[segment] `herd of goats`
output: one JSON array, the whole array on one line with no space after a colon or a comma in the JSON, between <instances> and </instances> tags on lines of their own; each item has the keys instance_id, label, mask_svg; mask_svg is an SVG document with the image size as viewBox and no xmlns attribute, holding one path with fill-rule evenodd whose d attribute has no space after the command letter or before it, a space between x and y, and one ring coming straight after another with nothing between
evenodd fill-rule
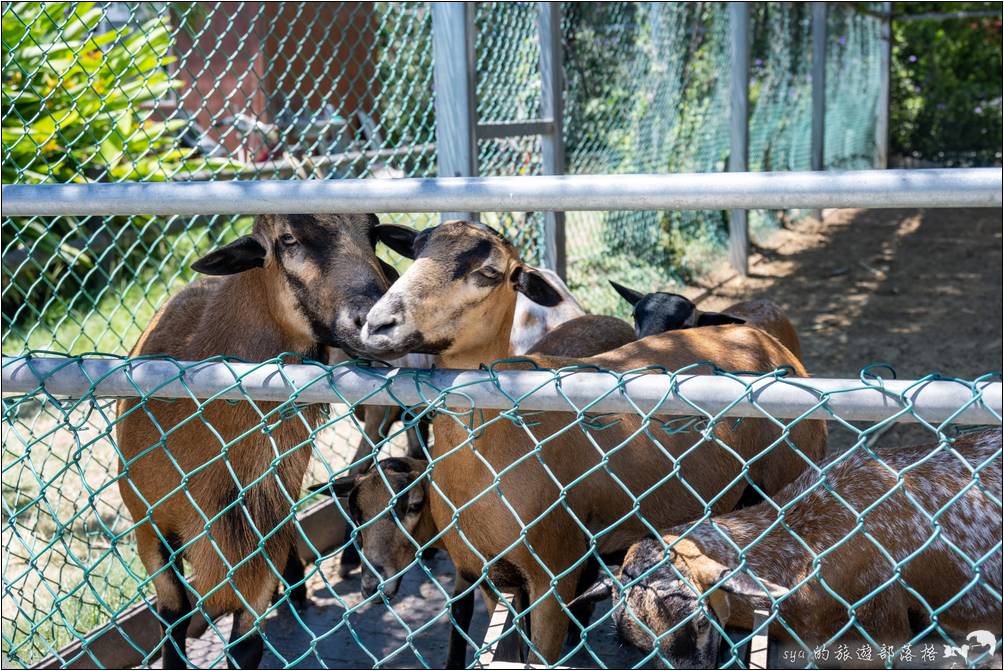
<instances>
[{"instance_id":1,"label":"herd of goats","mask_svg":"<svg viewBox=\"0 0 1004 671\"><path fill-rule=\"evenodd\" d=\"M1001 429L973 431L946 442L876 449L827 456L827 426L821 419L785 424L764 416L667 430L634 414L602 417L601 427L570 412L537 412L525 422L517 414L440 412L408 429L409 456L380 459L376 449L387 426L384 408L363 407L365 437L347 475L311 487L346 500L356 533L340 559L344 576L362 563L362 593L393 599L402 575L428 546L443 548L457 570L447 668L465 667L476 584L492 610L503 588L532 606L527 629L537 663L555 663L569 638L578 642L598 600L611 599L618 636L678 667L714 667L726 626L749 629L756 609L774 612L769 635L810 645L860 633L898 645L939 628L954 637L1001 628ZM482 225L454 220L420 231L354 215L259 215L250 234L213 251L192 265L203 276L176 293L156 315L132 350L132 356L162 355L189 362L221 355L252 361L339 361L364 358L410 367L525 369L583 365L616 372L658 367L672 372L702 361L728 371L789 371L805 378L797 333L780 308L766 299L740 303L720 313L703 312L682 296L614 287L633 306L635 325L607 316L587 314L556 275L527 265L504 236ZM164 635L161 654L164 668L183 668L192 611L235 616L226 655L231 668L256 668L264 655L259 623L283 580L288 601L302 605L308 598L292 509L304 490L314 430L324 423L321 406L304 406L298 416L281 420L275 403L127 400L119 402L120 492L134 522L138 553L155 586ZM379 243L414 262L401 275L375 255Z\"/></svg>"}]
</instances>

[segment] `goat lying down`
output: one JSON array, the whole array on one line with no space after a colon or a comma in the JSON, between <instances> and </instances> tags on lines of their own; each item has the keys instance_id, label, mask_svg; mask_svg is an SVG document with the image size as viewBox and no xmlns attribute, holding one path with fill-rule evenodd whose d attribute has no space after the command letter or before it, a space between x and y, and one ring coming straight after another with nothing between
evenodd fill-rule
<instances>
[{"instance_id":1,"label":"goat lying down","mask_svg":"<svg viewBox=\"0 0 1004 671\"><path fill-rule=\"evenodd\" d=\"M621 638L644 650L652 650L657 636L660 655L675 668L713 668L722 641L721 632L727 625L751 630L753 609L769 610L777 602L780 616L770 624L770 636L791 640L782 620L809 647L829 642L850 620L849 608L831 595L830 590L853 607L858 625L879 643L900 646L931 625L931 611L938 611L937 623L954 638L985 629L1001 640L1001 492L1001 428L965 434L948 445L933 444L877 450L881 463L862 450L833 458L820 468L828 472L824 481L813 468L777 494L790 533L777 523L778 511L768 503L719 516L696 525L681 524L661 537L639 541L627 552L614 593L614 621ZM583 599L611 594L611 580L596 585ZM979 469L979 486L973 486L975 469ZM855 529L860 512L864 528ZM742 549L745 563L740 562L736 548ZM816 569L812 562L824 552ZM978 577L971 566L980 566Z\"/></svg>"}]
</instances>

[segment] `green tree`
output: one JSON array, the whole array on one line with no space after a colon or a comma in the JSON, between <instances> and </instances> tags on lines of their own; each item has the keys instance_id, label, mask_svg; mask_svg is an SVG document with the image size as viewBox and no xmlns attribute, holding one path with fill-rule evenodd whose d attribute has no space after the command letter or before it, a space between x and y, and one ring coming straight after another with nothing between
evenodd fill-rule
<instances>
[{"instance_id":1,"label":"green tree","mask_svg":"<svg viewBox=\"0 0 1004 671\"><path fill-rule=\"evenodd\" d=\"M890 141L892 153L940 163L979 165L999 164L1002 141L1002 20L1000 3L980 2L894 3L894 14L993 12L988 16L972 16L940 20L893 21L892 96L890 114Z\"/></svg>"}]
</instances>

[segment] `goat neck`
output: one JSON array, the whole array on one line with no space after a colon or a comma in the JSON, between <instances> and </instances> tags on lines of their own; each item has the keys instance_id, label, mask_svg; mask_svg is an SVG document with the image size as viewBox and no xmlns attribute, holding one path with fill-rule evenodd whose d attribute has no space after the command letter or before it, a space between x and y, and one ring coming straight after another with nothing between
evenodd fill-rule
<instances>
[{"instance_id":1,"label":"goat neck","mask_svg":"<svg viewBox=\"0 0 1004 671\"><path fill-rule=\"evenodd\" d=\"M233 275L205 280L217 284L217 290L211 292L195 333L189 336L200 357L206 358L220 354L255 361L275 356L284 352L290 352L320 360L324 356L323 347L302 332L294 320L295 316L290 314L290 301L273 290L267 274L269 269L260 268Z\"/></svg>"}]
</instances>

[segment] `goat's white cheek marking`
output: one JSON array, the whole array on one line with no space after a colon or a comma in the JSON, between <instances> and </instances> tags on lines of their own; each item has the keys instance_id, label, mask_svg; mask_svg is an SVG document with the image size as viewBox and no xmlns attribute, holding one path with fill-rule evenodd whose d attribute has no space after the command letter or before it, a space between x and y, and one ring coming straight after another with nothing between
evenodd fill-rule
<instances>
[{"instance_id":1,"label":"goat's white cheek marking","mask_svg":"<svg viewBox=\"0 0 1004 671\"><path fill-rule=\"evenodd\" d=\"M421 258L416 260L382 297L379 303L389 303L395 302L400 305L398 317L402 323L421 327L422 317L428 314L433 317L446 299L446 295L440 289L435 281L436 266L431 259Z\"/></svg>"}]
</instances>

